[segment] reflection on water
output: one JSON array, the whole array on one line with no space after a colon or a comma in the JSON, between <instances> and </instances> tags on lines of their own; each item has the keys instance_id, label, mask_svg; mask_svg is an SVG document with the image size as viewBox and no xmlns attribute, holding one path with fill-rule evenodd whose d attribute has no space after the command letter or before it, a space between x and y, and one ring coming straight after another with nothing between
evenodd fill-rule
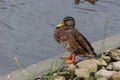
<instances>
[{"instance_id":1,"label":"reflection on water","mask_svg":"<svg viewBox=\"0 0 120 80\"><path fill-rule=\"evenodd\" d=\"M55 26L56 25L66 16L73 16L76 20L76 28L84 34L87 39L91 42L101 39L102 39L103 35L103 29L105 18L107 15L109 19L108 28L107 32L108 36L119 33L120 29L120 1L118 0L100 0L95 4L97 5L92 5L86 2L78 5L75 5L73 0L22 0L3 0L1 1L0 2L0 71L0 75L10 72L17 69L17 66L14 60L15 55L19 60L21 66L25 67L38 62L57 55L63 53L65 50L59 45L55 42L53 37L53 33Z\"/></svg>"}]
</instances>

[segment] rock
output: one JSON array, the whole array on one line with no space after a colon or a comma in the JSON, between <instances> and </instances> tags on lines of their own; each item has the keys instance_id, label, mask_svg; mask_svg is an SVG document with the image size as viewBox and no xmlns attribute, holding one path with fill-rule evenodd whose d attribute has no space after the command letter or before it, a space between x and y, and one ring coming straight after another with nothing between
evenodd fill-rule
<instances>
[{"instance_id":1,"label":"rock","mask_svg":"<svg viewBox=\"0 0 120 80\"><path fill-rule=\"evenodd\" d=\"M120 57L120 50L118 49L113 49L115 50L111 50L108 55L110 55L112 58L113 59L117 61L118 62L112 62L112 63L108 65L109 66L105 68L108 70L111 70L120 71L120 61L118 61Z\"/></svg>"},{"instance_id":2,"label":"rock","mask_svg":"<svg viewBox=\"0 0 120 80\"><path fill-rule=\"evenodd\" d=\"M118 62L114 62L108 65L109 66L105 68L108 70L120 71L120 61L116 61Z\"/></svg>"},{"instance_id":3,"label":"rock","mask_svg":"<svg viewBox=\"0 0 120 80\"><path fill-rule=\"evenodd\" d=\"M65 80L65 77L63 76L56 76L54 80Z\"/></svg>"},{"instance_id":4,"label":"rock","mask_svg":"<svg viewBox=\"0 0 120 80\"><path fill-rule=\"evenodd\" d=\"M38 79L43 80L54 79L54 77L52 75L51 78L48 74L48 76L45 75L39 78L35 78L34 80L40 80Z\"/></svg>"},{"instance_id":5,"label":"rock","mask_svg":"<svg viewBox=\"0 0 120 80\"><path fill-rule=\"evenodd\" d=\"M120 71L120 61L116 62L113 62L113 70Z\"/></svg>"},{"instance_id":6,"label":"rock","mask_svg":"<svg viewBox=\"0 0 120 80\"><path fill-rule=\"evenodd\" d=\"M80 68L82 69L76 69L75 71L75 75L78 77L82 78L89 79L89 72L90 74L89 69L85 68Z\"/></svg>"},{"instance_id":7,"label":"rock","mask_svg":"<svg viewBox=\"0 0 120 80\"><path fill-rule=\"evenodd\" d=\"M119 61L120 59L120 50L118 49L114 49L112 50L107 54L114 60Z\"/></svg>"},{"instance_id":8,"label":"rock","mask_svg":"<svg viewBox=\"0 0 120 80\"><path fill-rule=\"evenodd\" d=\"M115 72L114 74L113 72L112 79L113 80L120 80L120 72Z\"/></svg>"},{"instance_id":9,"label":"rock","mask_svg":"<svg viewBox=\"0 0 120 80\"><path fill-rule=\"evenodd\" d=\"M93 61L99 66L107 66L107 64L103 59L95 60L97 59L92 59L92 61Z\"/></svg>"},{"instance_id":10,"label":"rock","mask_svg":"<svg viewBox=\"0 0 120 80\"><path fill-rule=\"evenodd\" d=\"M76 68L77 67L73 64L68 64L67 66L67 70L70 71L74 71Z\"/></svg>"},{"instance_id":11,"label":"rock","mask_svg":"<svg viewBox=\"0 0 120 80\"><path fill-rule=\"evenodd\" d=\"M57 72L57 75L64 76L71 74L67 71L63 71L65 72Z\"/></svg>"},{"instance_id":12,"label":"rock","mask_svg":"<svg viewBox=\"0 0 120 80\"><path fill-rule=\"evenodd\" d=\"M97 64L92 60L88 59L89 60L84 60L76 64L76 66L80 69L81 68L85 68L92 72L96 72L98 68Z\"/></svg>"},{"instance_id":13,"label":"rock","mask_svg":"<svg viewBox=\"0 0 120 80\"><path fill-rule=\"evenodd\" d=\"M96 79L99 80L109 80L106 78L98 78L100 79Z\"/></svg>"},{"instance_id":14,"label":"rock","mask_svg":"<svg viewBox=\"0 0 120 80\"><path fill-rule=\"evenodd\" d=\"M115 71L110 71L103 69L99 70L95 75L95 76L97 79L101 78L105 78L110 79L110 78L113 74Z\"/></svg>"},{"instance_id":15,"label":"rock","mask_svg":"<svg viewBox=\"0 0 120 80\"><path fill-rule=\"evenodd\" d=\"M113 64L111 63L105 68L108 70L113 70Z\"/></svg>"},{"instance_id":16,"label":"rock","mask_svg":"<svg viewBox=\"0 0 120 80\"><path fill-rule=\"evenodd\" d=\"M103 60L104 60L108 63L110 63L112 61L110 56L103 56Z\"/></svg>"},{"instance_id":17,"label":"rock","mask_svg":"<svg viewBox=\"0 0 120 80\"><path fill-rule=\"evenodd\" d=\"M94 77L90 77L89 80L95 80L95 78ZM79 80L80 80L80 79L79 78Z\"/></svg>"}]
</instances>

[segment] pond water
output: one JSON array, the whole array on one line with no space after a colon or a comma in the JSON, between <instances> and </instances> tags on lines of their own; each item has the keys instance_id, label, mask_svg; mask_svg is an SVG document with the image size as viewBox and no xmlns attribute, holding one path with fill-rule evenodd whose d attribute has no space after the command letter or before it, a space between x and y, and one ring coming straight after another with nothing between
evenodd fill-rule
<instances>
[{"instance_id":1,"label":"pond water","mask_svg":"<svg viewBox=\"0 0 120 80\"><path fill-rule=\"evenodd\" d=\"M55 42L53 37L53 33L55 26L56 25L66 16L72 16L75 18L76 22L76 28L91 42L102 39L103 38L104 28L104 23L107 15L109 21L108 24L107 32L107 36L110 36L115 34L120 33L120 1L118 0L100 0L95 4L97 5L92 5L87 2L81 3L79 5L75 5L73 0L0 0L0 75L2 75L18 69L18 68L15 62L14 57L17 57L20 63L23 68L36 63L52 57L62 53L66 51L60 46L60 45Z\"/></svg>"}]
</instances>

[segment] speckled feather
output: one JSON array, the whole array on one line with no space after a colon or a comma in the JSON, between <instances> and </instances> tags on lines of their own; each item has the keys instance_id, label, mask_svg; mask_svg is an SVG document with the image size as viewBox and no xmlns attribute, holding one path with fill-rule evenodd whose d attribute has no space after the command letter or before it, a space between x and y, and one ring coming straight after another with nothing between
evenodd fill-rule
<instances>
[{"instance_id":1,"label":"speckled feather","mask_svg":"<svg viewBox=\"0 0 120 80\"><path fill-rule=\"evenodd\" d=\"M64 27L62 27L58 29L55 29L54 33L54 37L56 41L60 44L67 50L72 53L76 54L77 55L89 57L95 57L96 55L93 48L92 47L85 37L76 29L68 26Z\"/></svg>"}]
</instances>

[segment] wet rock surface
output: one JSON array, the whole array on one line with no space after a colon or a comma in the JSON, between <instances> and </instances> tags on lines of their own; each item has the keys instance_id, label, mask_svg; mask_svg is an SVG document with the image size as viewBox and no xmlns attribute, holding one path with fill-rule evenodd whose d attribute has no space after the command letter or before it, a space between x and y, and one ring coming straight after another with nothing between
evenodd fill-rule
<instances>
[{"instance_id":1,"label":"wet rock surface","mask_svg":"<svg viewBox=\"0 0 120 80\"><path fill-rule=\"evenodd\" d=\"M72 64L64 64L64 66L55 71L50 73L51 74L46 74L42 75L42 76L41 80L47 80L51 78L52 76L52 80L120 80L120 61L118 60L120 56L119 57L120 52L117 50L120 50L120 49L115 49L111 50L104 54L107 54L105 55L101 58L96 59L92 58L84 60L82 60L76 63ZM44 78L47 76L47 79ZM112 56L111 54L112 51ZM114 53L115 51L115 55ZM116 53L117 51L117 55ZM117 56L117 60L116 58Z\"/></svg>"}]
</instances>

